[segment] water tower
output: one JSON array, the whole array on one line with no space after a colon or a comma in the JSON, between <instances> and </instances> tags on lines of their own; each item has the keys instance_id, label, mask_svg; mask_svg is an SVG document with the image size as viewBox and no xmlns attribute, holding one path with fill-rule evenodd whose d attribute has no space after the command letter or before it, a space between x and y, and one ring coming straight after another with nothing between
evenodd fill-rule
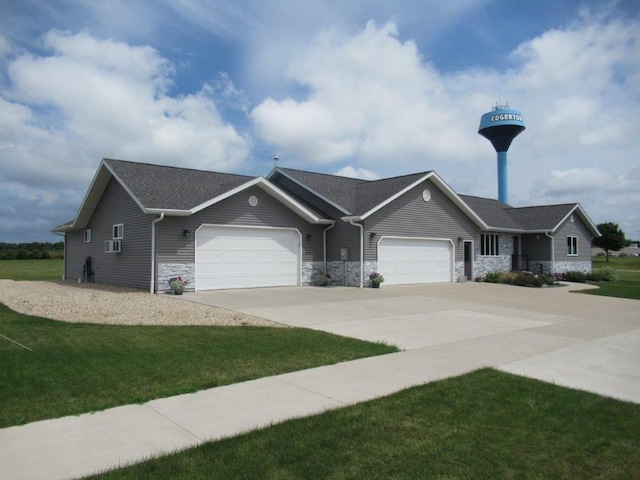
<instances>
[{"instance_id":1,"label":"water tower","mask_svg":"<svg viewBox=\"0 0 640 480\"><path fill-rule=\"evenodd\" d=\"M498 196L500 201L508 204L507 172L507 152L513 139L522 132L526 128L520 111L510 108L508 104L495 106L492 111L482 115L478 133L486 138L490 140L497 153L498 177Z\"/></svg>"}]
</instances>

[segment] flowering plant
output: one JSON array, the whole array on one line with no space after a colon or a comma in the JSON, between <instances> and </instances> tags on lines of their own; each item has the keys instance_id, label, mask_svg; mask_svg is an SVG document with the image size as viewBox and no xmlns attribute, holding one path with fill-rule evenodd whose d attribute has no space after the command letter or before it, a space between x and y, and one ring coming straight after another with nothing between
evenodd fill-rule
<instances>
[{"instance_id":1,"label":"flowering plant","mask_svg":"<svg viewBox=\"0 0 640 480\"><path fill-rule=\"evenodd\" d=\"M369 275L370 280L373 285L379 285L379 284L384 282L384 278L382 274L375 272Z\"/></svg>"},{"instance_id":2,"label":"flowering plant","mask_svg":"<svg viewBox=\"0 0 640 480\"><path fill-rule=\"evenodd\" d=\"M189 282L181 277L173 277L168 279L168 281L171 288L176 295L181 295L184 291L185 285Z\"/></svg>"}]
</instances>

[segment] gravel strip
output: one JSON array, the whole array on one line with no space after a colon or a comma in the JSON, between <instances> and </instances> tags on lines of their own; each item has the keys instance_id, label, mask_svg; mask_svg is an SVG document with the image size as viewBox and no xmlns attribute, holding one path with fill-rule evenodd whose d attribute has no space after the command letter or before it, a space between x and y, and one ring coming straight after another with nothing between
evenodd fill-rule
<instances>
[{"instance_id":1,"label":"gravel strip","mask_svg":"<svg viewBox=\"0 0 640 480\"><path fill-rule=\"evenodd\" d=\"M185 301L173 295L161 294L154 295L140 290L93 283L85 283L30 281L17 281L0 279L0 302L19 313L73 323L88 323L122 325L198 325L221 326L256 326L283 327L283 325L260 318L229 310Z\"/></svg>"}]
</instances>

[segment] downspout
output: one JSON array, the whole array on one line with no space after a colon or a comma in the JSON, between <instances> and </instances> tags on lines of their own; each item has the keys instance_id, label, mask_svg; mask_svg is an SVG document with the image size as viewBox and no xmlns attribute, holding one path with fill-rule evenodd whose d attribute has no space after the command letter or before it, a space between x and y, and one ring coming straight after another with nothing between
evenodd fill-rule
<instances>
[{"instance_id":1,"label":"downspout","mask_svg":"<svg viewBox=\"0 0 640 480\"><path fill-rule=\"evenodd\" d=\"M335 227L335 222L328 227L323 230L323 246L324 266L324 273L328 272L327 271L327 251L326 236L326 232L334 227Z\"/></svg>"},{"instance_id":2,"label":"downspout","mask_svg":"<svg viewBox=\"0 0 640 480\"><path fill-rule=\"evenodd\" d=\"M364 228L362 224L354 223L354 219L350 219L349 222L351 225L359 227L360 231L360 288L363 288L364 270Z\"/></svg>"},{"instance_id":3,"label":"downspout","mask_svg":"<svg viewBox=\"0 0 640 480\"><path fill-rule=\"evenodd\" d=\"M66 249L66 233L62 232L51 232L57 235L59 235L63 237L63 265L62 280L66 280L66 256L67 258Z\"/></svg>"},{"instance_id":4,"label":"downspout","mask_svg":"<svg viewBox=\"0 0 640 480\"><path fill-rule=\"evenodd\" d=\"M547 232L545 232L545 236L546 236L551 239L551 272L549 273L554 274L555 272L555 262L554 241L554 237L552 236Z\"/></svg>"},{"instance_id":5,"label":"downspout","mask_svg":"<svg viewBox=\"0 0 640 480\"><path fill-rule=\"evenodd\" d=\"M152 233L151 256L151 272L150 289L150 293L155 294L155 275L156 253L156 224L162 221L165 217L165 213L161 212L159 217L153 220L152 225Z\"/></svg>"}]
</instances>

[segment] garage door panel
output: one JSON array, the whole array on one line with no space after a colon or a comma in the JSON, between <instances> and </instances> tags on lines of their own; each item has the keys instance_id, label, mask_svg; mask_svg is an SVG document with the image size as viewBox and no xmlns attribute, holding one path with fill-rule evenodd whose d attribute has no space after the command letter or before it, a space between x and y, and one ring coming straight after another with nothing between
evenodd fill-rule
<instances>
[{"instance_id":1,"label":"garage door panel","mask_svg":"<svg viewBox=\"0 0 640 480\"><path fill-rule=\"evenodd\" d=\"M452 265L453 251L451 243L445 240L434 240L410 238L382 238L378 245L378 258L379 270L385 277L385 283L392 284L429 283L450 282L452 278Z\"/></svg>"},{"instance_id":2,"label":"garage door panel","mask_svg":"<svg viewBox=\"0 0 640 480\"><path fill-rule=\"evenodd\" d=\"M297 285L300 267L300 259L299 232L289 229L266 229L251 227L237 227L203 226L196 232L196 289L200 290L215 289Z\"/></svg>"}]
</instances>

